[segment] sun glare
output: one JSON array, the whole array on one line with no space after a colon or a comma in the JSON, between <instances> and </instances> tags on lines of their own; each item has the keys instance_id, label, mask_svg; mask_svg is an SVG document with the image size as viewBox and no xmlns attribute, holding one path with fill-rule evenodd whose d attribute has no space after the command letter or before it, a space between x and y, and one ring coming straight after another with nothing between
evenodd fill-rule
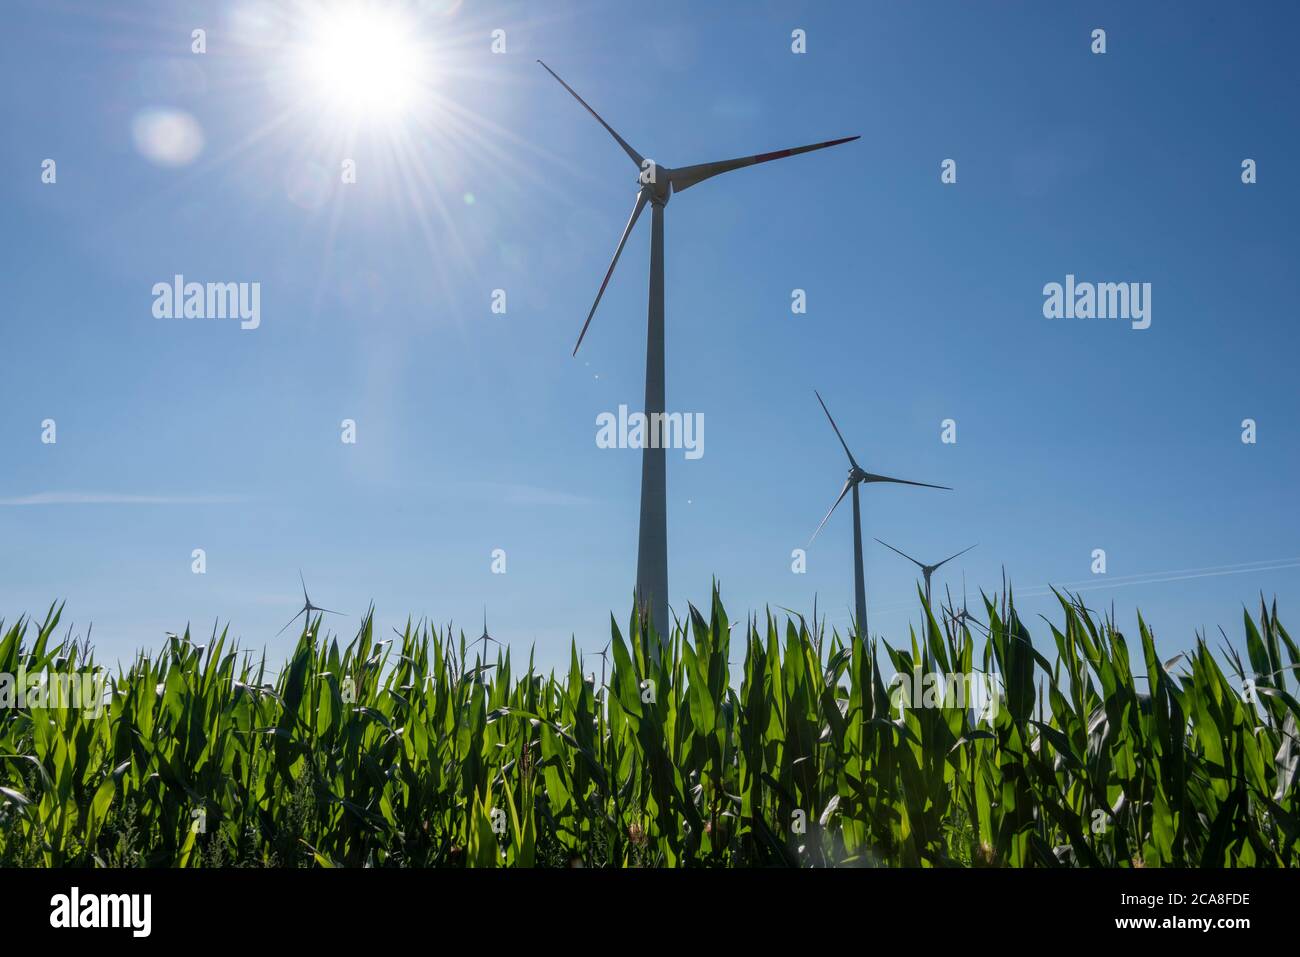
<instances>
[{"instance_id":1,"label":"sun glare","mask_svg":"<svg viewBox=\"0 0 1300 957\"><path fill-rule=\"evenodd\" d=\"M392 119L410 110L417 102L420 88L426 77L425 65L412 27L392 12L361 6L332 9L321 13L307 25L301 49L300 66L304 81L323 109L345 112L351 115Z\"/></svg>"}]
</instances>

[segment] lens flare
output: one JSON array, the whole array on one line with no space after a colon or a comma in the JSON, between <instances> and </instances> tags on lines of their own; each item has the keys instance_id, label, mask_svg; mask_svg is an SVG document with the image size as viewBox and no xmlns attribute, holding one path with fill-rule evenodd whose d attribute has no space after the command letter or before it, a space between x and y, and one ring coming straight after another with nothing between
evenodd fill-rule
<instances>
[{"instance_id":1,"label":"lens flare","mask_svg":"<svg viewBox=\"0 0 1300 957\"><path fill-rule=\"evenodd\" d=\"M153 163L166 167L181 167L189 164L202 152L204 145L203 131L198 122L192 115L184 111L172 109L149 109L138 114L132 121L132 136L136 147L140 154Z\"/></svg>"}]
</instances>

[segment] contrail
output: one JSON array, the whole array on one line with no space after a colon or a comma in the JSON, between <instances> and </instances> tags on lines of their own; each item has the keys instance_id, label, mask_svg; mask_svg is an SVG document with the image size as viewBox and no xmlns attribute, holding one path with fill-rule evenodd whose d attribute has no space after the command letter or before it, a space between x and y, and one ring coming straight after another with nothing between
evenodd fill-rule
<instances>
[{"instance_id":1,"label":"contrail","mask_svg":"<svg viewBox=\"0 0 1300 957\"><path fill-rule=\"evenodd\" d=\"M1162 583L1249 573L1300 568L1300 556L1214 566L1142 573L1133 575L1110 577L1101 581L1094 579L1038 585L1014 592L1017 597L1027 598L1044 597L1051 594L1052 589L1075 591L1088 591L1136 585ZM912 602L892 602L878 607L881 612L902 610L914 607Z\"/></svg>"},{"instance_id":2,"label":"contrail","mask_svg":"<svg viewBox=\"0 0 1300 957\"><path fill-rule=\"evenodd\" d=\"M1295 559L1275 560L1283 564L1267 564L1244 563L1236 566L1225 566L1201 570L1191 569L1183 571L1150 573L1148 577L1136 578L1128 575L1128 580L1120 580L1082 583L1072 583L1068 586L1070 591L1086 591L1135 585L1178 581L1210 577L1216 577L1246 573L1300 567L1300 558ZM1051 586L1039 586L1038 590L1032 590L1026 597L1036 597L1049 594ZM1244 567L1249 564L1253 567Z\"/></svg>"}]
</instances>

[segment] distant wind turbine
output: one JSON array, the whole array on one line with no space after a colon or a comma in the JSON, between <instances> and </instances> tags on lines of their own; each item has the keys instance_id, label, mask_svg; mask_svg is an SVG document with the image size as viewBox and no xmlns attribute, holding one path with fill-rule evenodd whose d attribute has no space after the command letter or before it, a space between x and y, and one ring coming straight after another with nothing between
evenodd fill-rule
<instances>
[{"instance_id":1,"label":"distant wind turbine","mask_svg":"<svg viewBox=\"0 0 1300 957\"><path fill-rule=\"evenodd\" d=\"M607 131L639 169L638 193L630 216L573 351L576 355L631 231L647 202L653 207L650 266L645 397L645 413L651 436L656 436L665 409L664 354L664 210L672 195L722 173L857 140L856 136L718 162L706 163L673 169L660 166L637 152L546 64L538 61ZM660 631L669 627L666 526L666 454L661 442L647 440L643 449L636 594L637 605L643 614L648 610L653 622Z\"/></svg>"},{"instance_id":2,"label":"distant wind turbine","mask_svg":"<svg viewBox=\"0 0 1300 957\"><path fill-rule=\"evenodd\" d=\"M612 637L608 643L598 652L586 653L582 655L583 659L593 656L600 658L602 662L601 679L600 688L606 687L606 682L605 678L608 659L608 653L612 643Z\"/></svg>"},{"instance_id":3,"label":"distant wind turbine","mask_svg":"<svg viewBox=\"0 0 1300 957\"><path fill-rule=\"evenodd\" d=\"M917 565L922 571L924 580L926 605L929 606L931 598L931 576L939 568L946 563L976 547L975 544L932 565L928 565L914 558L880 539L874 540Z\"/></svg>"},{"instance_id":4,"label":"distant wind turbine","mask_svg":"<svg viewBox=\"0 0 1300 957\"><path fill-rule=\"evenodd\" d=\"M318 612L334 614L341 614L341 613L316 606L311 602L306 589L305 582L300 569L300 580L302 583L304 598L304 607L277 633L277 637L290 627L300 616L307 615L305 627L310 628L311 612Z\"/></svg>"},{"instance_id":5,"label":"distant wind turbine","mask_svg":"<svg viewBox=\"0 0 1300 957\"><path fill-rule=\"evenodd\" d=\"M955 611L950 592L948 596L948 613L953 622L959 626L964 625L969 622L973 622L981 628L987 628L977 617L968 610L966 594L965 576L963 572L963 604L960 611Z\"/></svg>"},{"instance_id":6,"label":"distant wind turbine","mask_svg":"<svg viewBox=\"0 0 1300 957\"><path fill-rule=\"evenodd\" d=\"M855 586L855 604L858 629L865 641L868 636L865 583L861 529L861 519L859 497L859 485L871 483L892 483L948 490L952 490L949 487L893 478L864 471L858 464L819 393L814 391L847 456L850 466L847 479L839 495L809 540L810 545L845 496L852 490L854 533Z\"/></svg>"},{"instance_id":7,"label":"distant wind turbine","mask_svg":"<svg viewBox=\"0 0 1300 957\"><path fill-rule=\"evenodd\" d=\"M503 644L488 633L487 625L486 606L484 606L484 617L483 632L481 636L472 643L482 643L482 649L480 653L480 658L486 667L486 646L489 641L500 646Z\"/></svg>"}]
</instances>

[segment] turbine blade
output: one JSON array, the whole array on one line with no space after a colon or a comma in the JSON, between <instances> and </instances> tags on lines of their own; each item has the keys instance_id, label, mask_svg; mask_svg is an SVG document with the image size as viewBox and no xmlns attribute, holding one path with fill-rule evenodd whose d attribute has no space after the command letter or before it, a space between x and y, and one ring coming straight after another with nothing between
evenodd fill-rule
<instances>
[{"instance_id":1,"label":"turbine blade","mask_svg":"<svg viewBox=\"0 0 1300 957\"><path fill-rule=\"evenodd\" d=\"M815 394L843 447L852 466L859 468L840 431L819 393L815 389Z\"/></svg>"},{"instance_id":2,"label":"turbine blade","mask_svg":"<svg viewBox=\"0 0 1300 957\"><path fill-rule=\"evenodd\" d=\"M307 612L306 607L298 613L277 633L276 637L277 637L290 627L297 619Z\"/></svg>"},{"instance_id":3,"label":"turbine blade","mask_svg":"<svg viewBox=\"0 0 1300 957\"><path fill-rule=\"evenodd\" d=\"M302 584L305 602L309 605L310 604L310 600L307 594L305 583L301 569L300 570L300 581Z\"/></svg>"},{"instance_id":4,"label":"turbine blade","mask_svg":"<svg viewBox=\"0 0 1300 957\"><path fill-rule=\"evenodd\" d=\"M589 105L551 69L540 59L536 61L561 84L610 134L640 169L644 163L644 158L638 153Z\"/></svg>"},{"instance_id":5,"label":"turbine blade","mask_svg":"<svg viewBox=\"0 0 1300 957\"><path fill-rule=\"evenodd\" d=\"M862 481L869 482L878 482L902 484L948 490L952 490L950 487L894 478L870 473L866 473L865 477Z\"/></svg>"},{"instance_id":6,"label":"turbine blade","mask_svg":"<svg viewBox=\"0 0 1300 957\"><path fill-rule=\"evenodd\" d=\"M918 567L925 568L924 564L891 545L877 538L874 540L917 565Z\"/></svg>"},{"instance_id":7,"label":"turbine blade","mask_svg":"<svg viewBox=\"0 0 1300 957\"><path fill-rule=\"evenodd\" d=\"M976 545L973 545L952 555L933 566L935 570L950 561L976 547Z\"/></svg>"},{"instance_id":8,"label":"turbine blade","mask_svg":"<svg viewBox=\"0 0 1300 957\"><path fill-rule=\"evenodd\" d=\"M674 192L680 192L714 176L737 169L843 144L860 138L858 135L819 143L729 160L694 165L677 169L671 171L670 179Z\"/></svg>"},{"instance_id":9,"label":"turbine blade","mask_svg":"<svg viewBox=\"0 0 1300 957\"><path fill-rule=\"evenodd\" d=\"M629 235L633 228L647 201L647 193L639 192L634 207L599 290L588 316L583 326L572 354L576 356L578 350L615 268Z\"/></svg>"},{"instance_id":10,"label":"turbine blade","mask_svg":"<svg viewBox=\"0 0 1300 957\"><path fill-rule=\"evenodd\" d=\"M838 497L828 511L809 540L809 546L824 526L835 509L845 497L852 486L852 481L847 479Z\"/></svg>"},{"instance_id":11,"label":"turbine blade","mask_svg":"<svg viewBox=\"0 0 1300 957\"><path fill-rule=\"evenodd\" d=\"M342 615L343 613L322 608L321 607L312 605L311 608L312 611L334 614L338 615Z\"/></svg>"}]
</instances>

